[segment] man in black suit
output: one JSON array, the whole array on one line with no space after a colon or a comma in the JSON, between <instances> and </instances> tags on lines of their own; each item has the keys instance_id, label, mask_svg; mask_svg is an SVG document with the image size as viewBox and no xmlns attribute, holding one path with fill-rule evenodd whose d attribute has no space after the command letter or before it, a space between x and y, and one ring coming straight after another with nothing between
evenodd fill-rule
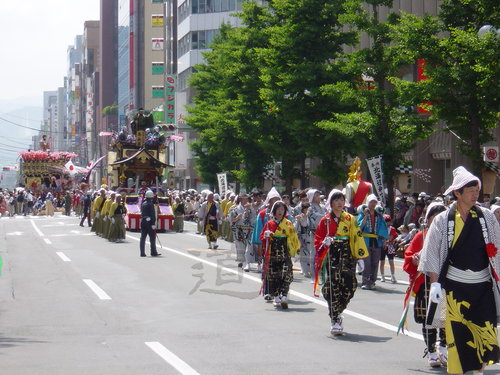
<instances>
[{"instance_id":1,"label":"man in black suit","mask_svg":"<svg viewBox=\"0 0 500 375\"><path fill-rule=\"evenodd\" d=\"M146 257L145 248L146 237L149 235L149 239L151 246L151 256L157 256L162 255L156 251L156 218L155 207L153 203L154 194L152 190L148 190L145 194L145 199L141 206L141 227L140 250L140 257Z\"/></svg>"},{"instance_id":2,"label":"man in black suit","mask_svg":"<svg viewBox=\"0 0 500 375\"><path fill-rule=\"evenodd\" d=\"M86 218L87 218L88 222L88 226L91 227L90 212L90 207L92 203L91 194L93 193L89 190L85 193L85 197L83 201L83 215L80 224L81 227L85 226L83 224Z\"/></svg>"}]
</instances>

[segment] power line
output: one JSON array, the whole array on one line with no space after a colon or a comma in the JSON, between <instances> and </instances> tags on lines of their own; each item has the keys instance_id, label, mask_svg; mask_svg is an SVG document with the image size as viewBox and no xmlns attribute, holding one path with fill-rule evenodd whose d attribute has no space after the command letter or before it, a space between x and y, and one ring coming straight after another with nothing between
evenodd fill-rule
<instances>
[{"instance_id":1,"label":"power line","mask_svg":"<svg viewBox=\"0 0 500 375\"><path fill-rule=\"evenodd\" d=\"M17 153L21 150L14 151L16 150L10 150L2 148L0 148L0 150L7 152Z\"/></svg>"},{"instance_id":2,"label":"power line","mask_svg":"<svg viewBox=\"0 0 500 375\"><path fill-rule=\"evenodd\" d=\"M2 120L9 123L14 125L17 126L28 129L37 131L38 132L43 131L42 129L38 129L22 125L9 120L2 117L0 117L0 120ZM52 133L64 133L62 132L52 131Z\"/></svg>"},{"instance_id":3,"label":"power line","mask_svg":"<svg viewBox=\"0 0 500 375\"><path fill-rule=\"evenodd\" d=\"M35 122L40 123L44 121L42 120L30 119L25 117L19 116L4 112L0 112L0 114L8 116L14 117L25 120L26 121Z\"/></svg>"},{"instance_id":4,"label":"power line","mask_svg":"<svg viewBox=\"0 0 500 375\"><path fill-rule=\"evenodd\" d=\"M20 145L24 146L28 143L26 141L24 142L12 141L14 140L11 140L16 138L5 137L1 137L4 138L9 142L10 142ZM29 143L32 141L28 142ZM20 137L19 139L21 139Z\"/></svg>"},{"instance_id":5,"label":"power line","mask_svg":"<svg viewBox=\"0 0 500 375\"><path fill-rule=\"evenodd\" d=\"M20 149L16 146L8 145L9 144L0 143L1 146L4 146L18 150ZM23 146L28 146L30 145L23 144Z\"/></svg>"}]
</instances>

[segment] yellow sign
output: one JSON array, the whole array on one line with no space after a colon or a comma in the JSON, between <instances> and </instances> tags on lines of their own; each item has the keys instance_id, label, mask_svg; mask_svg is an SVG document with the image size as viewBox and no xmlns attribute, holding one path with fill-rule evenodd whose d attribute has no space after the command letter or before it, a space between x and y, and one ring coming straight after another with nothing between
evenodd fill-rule
<instances>
[{"instance_id":1,"label":"yellow sign","mask_svg":"<svg viewBox=\"0 0 500 375\"><path fill-rule=\"evenodd\" d=\"M152 15L152 26L155 27L163 27L164 25L164 19L163 15Z\"/></svg>"}]
</instances>

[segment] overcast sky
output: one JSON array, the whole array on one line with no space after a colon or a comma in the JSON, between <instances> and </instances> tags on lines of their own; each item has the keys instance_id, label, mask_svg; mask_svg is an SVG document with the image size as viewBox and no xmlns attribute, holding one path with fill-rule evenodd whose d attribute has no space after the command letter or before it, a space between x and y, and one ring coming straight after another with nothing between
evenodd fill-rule
<instances>
[{"instance_id":1,"label":"overcast sky","mask_svg":"<svg viewBox=\"0 0 500 375\"><path fill-rule=\"evenodd\" d=\"M75 35L83 34L83 25L85 20L99 20L99 0L0 0L0 47L1 51L0 68L0 100L22 97L43 96L43 91L55 90L63 85L63 78L67 69L66 51L68 46L74 44Z\"/></svg>"}]
</instances>

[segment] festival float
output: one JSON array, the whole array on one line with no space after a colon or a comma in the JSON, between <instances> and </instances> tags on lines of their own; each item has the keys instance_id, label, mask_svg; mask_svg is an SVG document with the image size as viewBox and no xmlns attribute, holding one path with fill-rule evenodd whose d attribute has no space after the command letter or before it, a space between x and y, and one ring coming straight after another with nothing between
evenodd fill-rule
<instances>
[{"instance_id":1,"label":"festival float","mask_svg":"<svg viewBox=\"0 0 500 375\"><path fill-rule=\"evenodd\" d=\"M135 116L131 124L132 134L125 128L118 133L113 134L111 138L110 150L108 154L108 174L110 185L116 191L125 195L125 203L127 210L126 223L129 230L139 230L141 216L140 209L145 191L149 188L155 192L157 199L158 215L157 230L167 230L173 227L173 216L170 199L161 187L160 183L168 172L173 170L173 166L168 164L168 144L173 141L171 136L166 134L167 126L155 124L152 114L146 114L141 117Z\"/></svg>"},{"instance_id":2,"label":"festival float","mask_svg":"<svg viewBox=\"0 0 500 375\"><path fill-rule=\"evenodd\" d=\"M78 167L73 164L71 159L78 156L76 154L68 152L53 152L40 150L38 151L23 151L19 152L21 158L20 167L20 179L19 184L35 191L47 190L62 191L71 189L79 183L79 179L83 177L87 172L87 168Z\"/></svg>"}]
</instances>

